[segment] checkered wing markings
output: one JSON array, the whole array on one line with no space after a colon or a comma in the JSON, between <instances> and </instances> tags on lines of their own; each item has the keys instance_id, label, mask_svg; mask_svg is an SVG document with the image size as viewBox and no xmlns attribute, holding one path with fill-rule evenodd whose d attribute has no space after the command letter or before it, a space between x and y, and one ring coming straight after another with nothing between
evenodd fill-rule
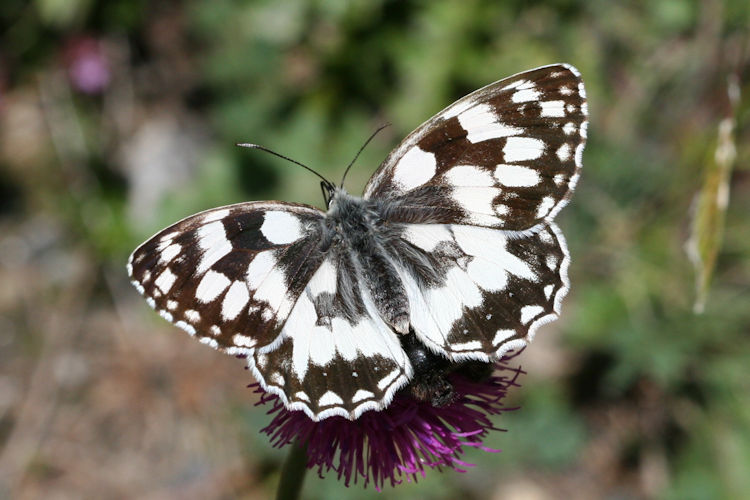
<instances>
[{"instance_id":1,"label":"checkered wing markings","mask_svg":"<svg viewBox=\"0 0 750 500\"><path fill-rule=\"evenodd\" d=\"M558 318L562 300L568 291L567 271L569 259L564 238L554 223L545 223L533 234L523 234L474 226L421 224L407 225L402 240L412 248L401 250L399 268L407 289L412 327L426 345L456 361L466 359L487 360L524 345L531 340L538 326ZM444 276L443 280L427 275L412 263L424 257L438 269L437 276Z\"/></svg>"},{"instance_id":2,"label":"checkered wing markings","mask_svg":"<svg viewBox=\"0 0 750 500\"><path fill-rule=\"evenodd\" d=\"M365 198L393 200L390 221L470 224L518 231L528 229L544 221L550 221L567 202L578 179L587 129L587 107L584 87L578 71L572 66L557 64L524 72L489 85L459 100L416 129L390 154L370 180L365 190Z\"/></svg>"},{"instance_id":3,"label":"checkered wing markings","mask_svg":"<svg viewBox=\"0 0 750 500\"><path fill-rule=\"evenodd\" d=\"M166 319L208 345L232 354L247 352L249 348L278 344L281 329L297 298L324 258L318 247L320 226L323 215L319 210L301 205L273 203L244 203L206 211L189 217L160 232L134 251L128 263L128 269L132 282L148 303Z\"/></svg>"},{"instance_id":4,"label":"checkered wing markings","mask_svg":"<svg viewBox=\"0 0 750 500\"><path fill-rule=\"evenodd\" d=\"M297 301L283 329L281 345L276 349L256 349L249 358L250 367L265 389L279 396L289 409L305 411L314 421L337 415L353 420L366 410L380 410L388 404L397 390L405 385L411 376L411 365L396 336L380 318L366 290L359 286L352 268L345 257L329 255L314 275Z\"/></svg>"}]
</instances>

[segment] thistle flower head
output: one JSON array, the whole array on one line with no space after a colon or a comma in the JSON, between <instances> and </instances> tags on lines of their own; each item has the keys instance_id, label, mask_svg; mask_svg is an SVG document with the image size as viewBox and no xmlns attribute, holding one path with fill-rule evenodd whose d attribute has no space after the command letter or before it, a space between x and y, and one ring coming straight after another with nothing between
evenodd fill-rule
<instances>
[{"instance_id":1,"label":"thistle flower head","mask_svg":"<svg viewBox=\"0 0 750 500\"><path fill-rule=\"evenodd\" d=\"M378 491L388 482L393 486L405 480L409 481L424 477L427 469L447 467L462 472L473 465L461 459L466 447L478 448L490 452L498 452L481 444L490 431L499 430L492 421L492 416L511 409L504 406L502 400L511 386L518 386L518 378L524 372L507 364L510 357L498 361L493 375L482 381L472 381L456 373L449 375L457 397L451 403L442 407L436 407L427 402L415 400L405 390L398 394L387 408L381 411L366 412L354 421L335 416L315 423L301 411L288 411L277 397L264 392L257 383L252 385L261 396L258 405L271 405L267 413L273 415L272 422L260 431L267 434L275 447L282 447L295 442L306 446L309 469L317 468L319 475L332 471L348 486L362 480L365 487L371 482Z\"/></svg>"}]
</instances>

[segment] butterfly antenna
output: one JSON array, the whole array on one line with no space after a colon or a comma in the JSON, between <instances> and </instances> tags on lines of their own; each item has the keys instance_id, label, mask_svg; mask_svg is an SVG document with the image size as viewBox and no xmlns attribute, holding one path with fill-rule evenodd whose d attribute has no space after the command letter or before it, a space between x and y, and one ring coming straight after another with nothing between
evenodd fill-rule
<instances>
[{"instance_id":1,"label":"butterfly antenna","mask_svg":"<svg viewBox=\"0 0 750 500\"><path fill-rule=\"evenodd\" d=\"M382 125L376 130L372 134L365 142L361 147L353 159L347 167L344 173L339 187L343 189L344 182L347 175L350 169L356 161L362 152L365 148L377 134L385 128L391 125L387 123Z\"/></svg>"},{"instance_id":2,"label":"butterfly antenna","mask_svg":"<svg viewBox=\"0 0 750 500\"><path fill-rule=\"evenodd\" d=\"M237 146L261 150L300 166L318 176L325 184L329 186L333 186L333 184L320 174L316 171L300 162L283 155L258 144L246 143L238 143Z\"/></svg>"}]
</instances>

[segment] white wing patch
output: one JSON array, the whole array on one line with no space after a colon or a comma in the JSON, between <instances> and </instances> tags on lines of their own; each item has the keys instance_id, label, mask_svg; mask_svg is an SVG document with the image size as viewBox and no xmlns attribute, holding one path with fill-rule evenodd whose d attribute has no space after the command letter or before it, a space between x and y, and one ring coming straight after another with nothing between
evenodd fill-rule
<instances>
[{"instance_id":1,"label":"white wing patch","mask_svg":"<svg viewBox=\"0 0 750 500\"><path fill-rule=\"evenodd\" d=\"M288 295L288 286L283 272L278 267L272 267L268 272L260 284L255 290L253 297L256 301L262 301L267 303L271 311L276 315L285 317L289 314L294 302L293 298ZM269 308L263 311L268 312Z\"/></svg>"},{"instance_id":2,"label":"white wing patch","mask_svg":"<svg viewBox=\"0 0 750 500\"><path fill-rule=\"evenodd\" d=\"M517 91L512 95L511 100L516 103L520 103L538 100L541 94L536 90L532 87L521 88L521 85ZM525 85L529 85L528 83Z\"/></svg>"},{"instance_id":3,"label":"white wing patch","mask_svg":"<svg viewBox=\"0 0 750 500\"><path fill-rule=\"evenodd\" d=\"M323 293L335 294L337 289L337 268L330 257L325 259L318 270L316 271L308 285L308 288L312 295L316 297Z\"/></svg>"},{"instance_id":4,"label":"white wing patch","mask_svg":"<svg viewBox=\"0 0 750 500\"><path fill-rule=\"evenodd\" d=\"M357 403L363 400L369 399L374 397L374 393L370 391L359 389L355 394L352 400L353 403Z\"/></svg>"},{"instance_id":5,"label":"white wing patch","mask_svg":"<svg viewBox=\"0 0 750 500\"><path fill-rule=\"evenodd\" d=\"M164 249L161 253L159 257L161 263L166 264L170 263L177 255L179 255L182 250L182 246L176 243L172 243Z\"/></svg>"},{"instance_id":6,"label":"white wing patch","mask_svg":"<svg viewBox=\"0 0 750 500\"><path fill-rule=\"evenodd\" d=\"M197 287L195 295L199 302L206 303L212 302L214 300L228 288L231 282L224 274L213 271L207 271Z\"/></svg>"},{"instance_id":7,"label":"white wing patch","mask_svg":"<svg viewBox=\"0 0 750 500\"><path fill-rule=\"evenodd\" d=\"M457 117L462 127L467 133L467 139L472 143L476 143L495 138L514 136L523 133L523 129L505 124L500 122L490 106L486 104L478 104L459 113Z\"/></svg>"},{"instance_id":8,"label":"white wing patch","mask_svg":"<svg viewBox=\"0 0 750 500\"><path fill-rule=\"evenodd\" d=\"M163 293L167 294L174 284L177 278L177 276L171 272L170 268L166 268L157 278L154 283Z\"/></svg>"},{"instance_id":9,"label":"white wing patch","mask_svg":"<svg viewBox=\"0 0 750 500\"><path fill-rule=\"evenodd\" d=\"M566 116L565 102L561 100L557 100L553 101L542 101L539 103L541 107L541 116L549 118L561 118Z\"/></svg>"},{"instance_id":10,"label":"white wing patch","mask_svg":"<svg viewBox=\"0 0 750 500\"><path fill-rule=\"evenodd\" d=\"M545 143L540 139L529 137L509 137L503 149L504 158L506 162L514 162L534 160L542 156L545 148Z\"/></svg>"},{"instance_id":11,"label":"white wing patch","mask_svg":"<svg viewBox=\"0 0 750 500\"><path fill-rule=\"evenodd\" d=\"M227 208L222 209L214 210L208 212L203 218L202 221L205 224L216 221L219 221L225 218L230 214L230 210Z\"/></svg>"},{"instance_id":12,"label":"white wing patch","mask_svg":"<svg viewBox=\"0 0 750 500\"><path fill-rule=\"evenodd\" d=\"M466 226L453 226L452 230L456 242L466 254L504 270L516 276L530 280L534 280L536 276L527 263L507 251L506 247L508 239L504 232L485 228Z\"/></svg>"},{"instance_id":13,"label":"white wing patch","mask_svg":"<svg viewBox=\"0 0 750 500\"><path fill-rule=\"evenodd\" d=\"M343 405L344 401L335 393L331 391L327 391L320 399L319 402L321 406L332 405Z\"/></svg>"},{"instance_id":14,"label":"white wing patch","mask_svg":"<svg viewBox=\"0 0 750 500\"><path fill-rule=\"evenodd\" d=\"M196 274L201 274L211 268L217 262L232 251L232 244L226 237L224 226L220 221L214 221L200 228L197 233L198 241L199 246L204 252L196 269Z\"/></svg>"},{"instance_id":15,"label":"white wing patch","mask_svg":"<svg viewBox=\"0 0 750 500\"><path fill-rule=\"evenodd\" d=\"M496 196L500 194L500 190L496 188L492 188L476 189L472 187L454 187L452 191L451 196L464 210L468 212L473 221L478 224L482 223L481 215L491 215L490 220L494 220L494 201Z\"/></svg>"},{"instance_id":16,"label":"white wing patch","mask_svg":"<svg viewBox=\"0 0 750 500\"><path fill-rule=\"evenodd\" d=\"M525 324L529 323L531 320L544 311L544 309L542 306L534 305L524 306L521 310L521 323Z\"/></svg>"},{"instance_id":17,"label":"white wing patch","mask_svg":"<svg viewBox=\"0 0 750 500\"><path fill-rule=\"evenodd\" d=\"M227 292L222 303L222 309L221 314L224 321L229 321L235 319L244 308L248 304L250 297L247 285L244 281L234 281Z\"/></svg>"},{"instance_id":18,"label":"white wing patch","mask_svg":"<svg viewBox=\"0 0 750 500\"><path fill-rule=\"evenodd\" d=\"M453 241L453 237L449 229L449 225L435 224L408 224L402 236L403 238L418 247L428 252L432 252L440 243Z\"/></svg>"},{"instance_id":19,"label":"white wing patch","mask_svg":"<svg viewBox=\"0 0 750 500\"><path fill-rule=\"evenodd\" d=\"M498 329L493 340L494 345L498 345L502 343L516 334L516 331L511 329Z\"/></svg>"},{"instance_id":20,"label":"white wing patch","mask_svg":"<svg viewBox=\"0 0 750 500\"><path fill-rule=\"evenodd\" d=\"M495 183L490 172L485 169L470 165L459 165L452 168L443 174L444 179L453 186L460 187L494 187Z\"/></svg>"},{"instance_id":21,"label":"white wing patch","mask_svg":"<svg viewBox=\"0 0 750 500\"><path fill-rule=\"evenodd\" d=\"M571 156L571 148L569 144L565 143L561 146L560 146L556 152L556 154L560 160L564 162L569 160Z\"/></svg>"},{"instance_id":22,"label":"white wing patch","mask_svg":"<svg viewBox=\"0 0 750 500\"><path fill-rule=\"evenodd\" d=\"M499 183L507 187L530 187L535 186L541 182L538 172L531 168L519 165L501 164L496 167L494 172L494 176Z\"/></svg>"},{"instance_id":23,"label":"white wing patch","mask_svg":"<svg viewBox=\"0 0 750 500\"><path fill-rule=\"evenodd\" d=\"M409 191L426 183L434 177L437 166L435 155L431 153L421 150L418 146L414 146L406 152L396 165L393 175L394 181L400 185L404 190Z\"/></svg>"},{"instance_id":24,"label":"white wing patch","mask_svg":"<svg viewBox=\"0 0 750 500\"><path fill-rule=\"evenodd\" d=\"M246 278L250 288L254 290L257 289L276 264L276 260L272 250L265 250L256 255L249 264L246 274Z\"/></svg>"},{"instance_id":25,"label":"white wing patch","mask_svg":"<svg viewBox=\"0 0 750 500\"><path fill-rule=\"evenodd\" d=\"M287 212L270 210L264 213L264 221L260 229L261 232L268 241L275 244L289 244L298 240L304 236L304 232L300 220L293 215Z\"/></svg>"},{"instance_id":26,"label":"white wing patch","mask_svg":"<svg viewBox=\"0 0 750 500\"><path fill-rule=\"evenodd\" d=\"M554 198L548 196L543 198L541 203L539 205L536 214L537 218L543 218L547 216L551 212L554 207L556 202Z\"/></svg>"}]
</instances>

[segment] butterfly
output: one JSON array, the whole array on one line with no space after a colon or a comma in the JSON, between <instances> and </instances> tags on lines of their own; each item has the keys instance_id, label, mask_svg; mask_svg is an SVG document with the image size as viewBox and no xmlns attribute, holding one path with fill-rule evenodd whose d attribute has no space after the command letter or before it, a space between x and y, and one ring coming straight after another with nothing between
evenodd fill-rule
<instances>
[{"instance_id":1,"label":"butterfly","mask_svg":"<svg viewBox=\"0 0 750 500\"><path fill-rule=\"evenodd\" d=\"M491 84L460 99L418 127L390 153L368 182L361 198L327 181L322 182L327 211L305 205L278 201L241 203L209 210L187 217L155 235L135 250L126 265L133 284L159 314L205 344L231 355L244 356L255 378L266 391L277 395L289 410L302 410L315 421L334 416L355 419L364 412L384 409L400 389L420 380L424 359L432 358L448 365L472 362L489 363L529 343L538 327L557 318L569 285L567 273L570 260L565 241L553 219L569 200L579 178L587 128L587 102L581 74L569 64L555 64L526 71Z\"/></svg>"}]
</instances>

